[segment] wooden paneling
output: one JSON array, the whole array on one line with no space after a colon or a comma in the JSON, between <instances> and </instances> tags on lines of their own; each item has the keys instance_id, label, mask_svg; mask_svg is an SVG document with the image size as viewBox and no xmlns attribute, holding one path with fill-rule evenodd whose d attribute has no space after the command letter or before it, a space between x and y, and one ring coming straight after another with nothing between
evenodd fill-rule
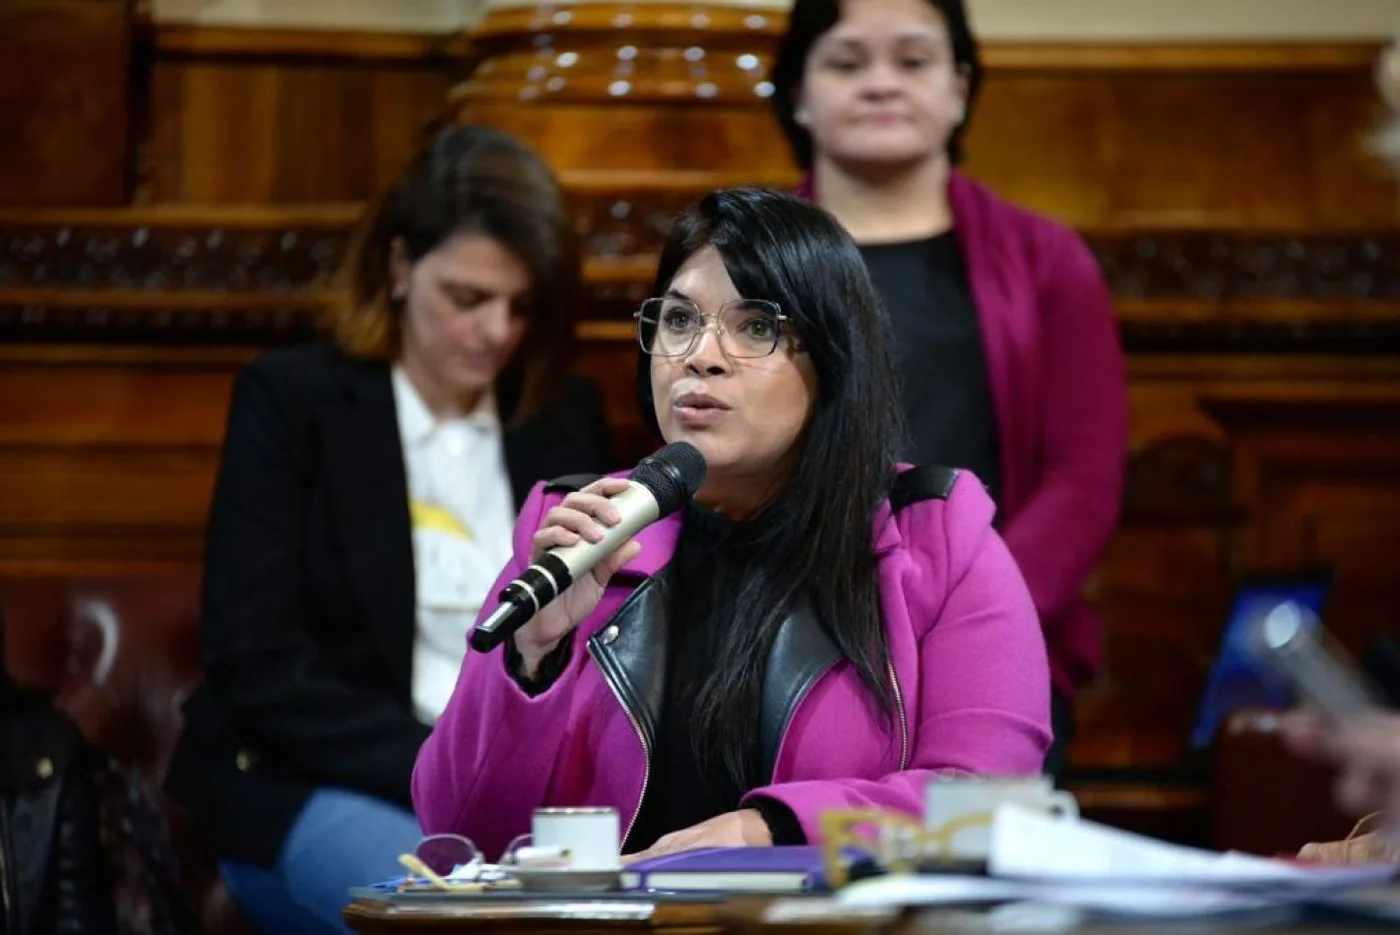
<instances>
[{"instance_id":1,"label":"wooden paneling","mask_svg":"<svg viewBox=\"0 0 1400 935\"><path fill-rule=\"evenodd\" d=\"M131 41L131 19L128 0L8 0L0 5L0 107L4 127L0 134L0 205L50 206L59 205L120 205L127 199L130 171L128 76Z\"/></svg>"},{"instance_id":2,"label":"wooden paneling","mask_svg":"<svg viewBox=\"0 0 1400 935\"><path fill-rule=\"evenodd\" d=\"M292 204L367 198L403 164L428 121L441 114L503 126L539 148L572 188L597 191L608 185L636 194L693 191L719 181L790 184L797 175L765 100L766 64L782 20L738 9L710 10L702 26L692 25L692 7L636 7L621 27L611 6L587 5L563 26L541 19L529 8L492 12L471 43L408 36L284 31L255 32L168 25L153 29L148 44L149 113L144 120L143 196L157 202ZM974 115L966 169L1009 197L1080 227L1099 229L1386 229L1400 217L1400 194L1363 147L1379 111L1372 84L1373 44L1163 46L1112 44L1079 47L992 43L986 48L988 79Z\"/></svg>"},{"instance_id":3,"label":"wooden paneling","mask_svg":"<svg viewBox=\"0 0 1400 935\"><path fill-rule=\"evenodd\" d=\"M1379 48L1375 44L1189 45L1114 44L1055 46L989 43L985 51L987 79L973 114L966 169L1013 200L1078 227L1098 230L1391 229L1400 217L1400 193L1362 145L1380 113L1372 75ZM796 173L770 112L766 70L779 18L731 8L710 9L697 21L691 6L657 4L628 10L622 26L611 6L590 3L561 25L527 8L491 11L472 37L480 65L451 95L457 118L499 125L536 145L571 185L606 168L635 195L644 187L626 173L651 174L657 194L682 187L656 171L690 170L701 176L696 187L749 175L757 181L791 182Z\"/></svg>"},{"instance_id":4,"label":"wooden paneling","mask_svg":"<svg viewBox=\"0 0 1400 935\"><path fill-rule=\"evenodd\" d=\"M1081 767L1168 766L1182 761L1200 696L1225 623L1233 581L1243 572L1329 562L1339 569L1336 598L1327 624L1356 649L1395 618L1395 598L1377 591L1388 556L1375 550L1393 526L1400 482L1400 419L1391 418L1400 404L1400 355L1140 355L1130 358L1131 465L1124 518L1091 583L1089 593L1106 620L1104 677L1081 697L1083 730L1074 758Z\"/></svg>"},{"instance_id":5,"label":"wooden paneling","mask_svg":"<svg viewBox=\"0 0 1400 935\"><path fill-rule=\"evenodd\" d=\"M1364 137L1378 116L1369 68L1299 74L1215 73L1104 73L1033 70L1003 74L991 72L968 139L968 169L1008 197L1080 227L1250 229L1393 227L1400 214L1400 196L1363 148Z\"/></svg>"},{"instance_id":6,"label":"wooden paneling","mask_svg":"<svg viewBox=\"0 0 1400 935\"><path fill-rule=\"evenodd\" d=\"M390 182L421 143L425 129L441 117L462 49L454 42L432 43L417 37L279 32L266 34L165 26L153 32L148 59L149 107L144 128L149 140L142 175L142 198L154 202L188 202L208 204L304 204L368 199Z\"/></svg>"},{"instance_id":7,"label":"wooden paneling","mask_svg":"<svg viewBox=\"0 0 1400 935\"><path fill-rule=\"evenodd\" d=\"M1256 519L1241 545L1246 560L1265 565L1334 564L1339 570L1336 595L1328 610L1328 624L1345 646L1359 655L1371 638L1396 631L1400 613L1400 593L1394 588L1398 564L1394 539L1400 527L1400 397L1390 392L1377 392L1360 401L1328 396L1301 403L1273 398L1218 399L1207 396L1203 404L1224 425L1234 444L1235 488Z\"/></svg>"},{"instance_id":8,"label":"wooden paneling","mask_svg":"<svg viewBox=\"0 0 1400 935\"><path fill-rule=\"evenodd\" d=\"M251 355L247 351L184 353L168 350L128 350L8 345L0 349L0 399L6 400L0 426L0 566L6 573L27 574L63 569L77 575L198 563L234 369Z\"/></svg>"},{"instance_id":9,"label":"wooden paneling","mask_svg":"<svg viewBox=\"0 0 1400 935\"><path fill-rule=\"evenodd\" d=\"M1383 112L1372 79L1378 48L1369 44L1323 45L1012 47L988 49L988 77L968 139L968 169L1013 200L1047 212L1074 226L1095 228L1282 229L1393 229L1400 218L1400 194L1392 177L1366 152L1365 141Z\"/></svg>"}]
</instances>

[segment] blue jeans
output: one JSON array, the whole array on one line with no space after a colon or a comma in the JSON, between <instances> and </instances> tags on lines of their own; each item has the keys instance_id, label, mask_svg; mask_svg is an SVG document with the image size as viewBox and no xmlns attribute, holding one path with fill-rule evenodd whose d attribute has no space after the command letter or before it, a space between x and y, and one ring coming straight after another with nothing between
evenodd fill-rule
<instances>
[{"instance_id":1,"label":"blue jeans","mask_svg":"<svg viewBox=\"0 0 1400 935\"><path fill-rule=\"evenodd\" d=\"M220 873L236 904L261 935L288 933L319 933L323 935L349 935L350 930L341 919L341 911L350 901L349 890L403 874L398 855L412 852L422 836L416 816L398 806L373 797L336 788L318 789L304 806L287 837L274 868L226 861L220 863Z\"/></svg>"}]
</instances>

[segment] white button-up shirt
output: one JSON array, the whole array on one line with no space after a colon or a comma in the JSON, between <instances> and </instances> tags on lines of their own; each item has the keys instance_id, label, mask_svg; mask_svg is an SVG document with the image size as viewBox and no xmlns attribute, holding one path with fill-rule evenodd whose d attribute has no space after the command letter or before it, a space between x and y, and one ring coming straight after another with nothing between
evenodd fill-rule
<instances>
[{"instance_id":1,"label":"white button-up shirt","mask_svg":"<svg viewBox=\"0 0 1400 935\"><path fill-rule=\"evenodd\" d=\"M463 418L437 421L400 366L394 368L392 381L407 478L416 580L416 634L413 657L412 698L416 717L428 726L436 722L451 696L465 655L467 633L488 595L491 585L510 557L515 514L512 491L504 459L501 426L493 393L487 392L474 412Z\"/></svg>"}]
</instances>

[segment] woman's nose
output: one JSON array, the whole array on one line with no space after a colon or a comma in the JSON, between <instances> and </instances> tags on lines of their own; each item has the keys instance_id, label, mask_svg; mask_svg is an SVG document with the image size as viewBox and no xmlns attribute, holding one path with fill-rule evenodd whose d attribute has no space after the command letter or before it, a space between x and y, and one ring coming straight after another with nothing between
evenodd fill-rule
<instances>
[{"instance_id":1,"label":"woman's nose","mask_svg":"<svg viewBox=\"0 0 1400 935\"><path fill-rule=\"evenodd\" d=\"M478 318L480 334L494 344L501 344L508 340L512 321L512 310L510 301L505 298L495 298L480 310Z\"/></svg>"},{"instance_id":2,"label":"woman's nose","mask_svg":"<svg viewBox=\"0 0 1400 935\"><path fill-rule=\"evenodd\" d=\"M729 367L729 360L722 347L718 325L707 321L698 335L687 359L687 366L698 373L705 373L714 375L726 372Z\"/></svg>"},{"instance_id":3,"label":"woman's nose","mask_svg":"<svg viewBox=\"0 0 1400 935\"><path fill-rule=\"evenodd\" d=\"M893 65L883 62L875 62L865 69L861 86L861 91L868 96L879 97L884 97L899 93L903 87L901 74Z\"/></svg>"}]
</instances>

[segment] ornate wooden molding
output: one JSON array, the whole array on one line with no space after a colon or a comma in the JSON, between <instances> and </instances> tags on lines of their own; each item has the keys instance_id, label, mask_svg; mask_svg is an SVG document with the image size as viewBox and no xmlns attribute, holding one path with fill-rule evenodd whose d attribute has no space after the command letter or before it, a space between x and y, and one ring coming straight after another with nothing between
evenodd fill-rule
<instances>
[{"instance_id":1,"label":"ornate wooden molding","mask_svg":"<svg viewBox=\"0 0 1400 935\"><path fill-rule=\"evenodd\" d=\"M593 50L610 45L613 53L627 46L626 31L653 25L675 33L695 29L694 15L704 16L700 27L707 37L725 31L758 38L748 44L766 68L768 56L787 19L783 10L709 5L591 4L547 4L494 11L473 29L429 31L381 28L351 29L275 24L265 25L137 20L155 53L163 57L268 60L306 59L419 63L478 60L482 42L500 48L522 44L533 52L545 47L558 53L580 50L563 34L582 31L596 34L600 41L583 43ZM1183 38L1152 42L1123 38L1087 40L1060 36L1042 39L984 38L981 47L985 67L994 72L1176 71L1203 72L1328 72L1372 69L1384 42L1366 38L1313 41L1232 39L1225 41ZM509 69L498 65L493 81L507 80ZM544 36L539 47L533 45L535 35Z\"/></svg>"},{"instance_id":2,"label":"ornate wooden molding","mask_svg":"<svg viewBox=\"0 0 1400 935\"><path fill-rule=\"evenodd\" d=\"M212 345L275 344L303 339L315 333L322 302L288 299L283 302L241 303L235 296L226 295L218 306L190 300L178 293L148 293L137 296L138 302L124 301L121 294L98 295L79 299L56 293L42 298L16 297L0 292L0 341L133 343L138 344Z\"/></svg>"},{"instance_id":3,"label":"ornate wooden molding","mask_svg":"<svg viewBox=\"0 0 1400 935\"><path fill-rule=\"evenodd\" d=\"M358 206L340 205L316 209L148 209L54 212L0 212L0 289L95 288L240 292L282 292L327 286L344 253ZM1204 303L1299 299L1362 302L1400 301L1400 231L1285 232L1160 231L1083 231L1115 294L1124 299L1187 299ZM689 185L631 195L609 192L594 179L595 191L571 193L575 225L591 264L590 279L631 282L646 276L677 212L695 196Z\"/></svg>"},{"instance_id":4,"label":"ornate wooden molding","mask_svg":"<svg viewBox=\"0 0 1400 935\"><path fill-rule=\"evenodd\" d=\"M472 33L472 43L482 62L468 81L455 88L450 102L455 107L543 100L576 103L748 104L762 106L773 89L767 78L769 58L786 22L784 13L707 4L653 3L634 5L588 3L491 10Z\"/></svg>"},{"instance_id":5,"label":"ornate wooden molding","mask_svg":"<svg viewBox=\"0 0 1400 935\"><path fill-rule=\"evenodd\" d=\"M1400 232L1258 234L1252 233L1147 232L1120 234L1090 234L1086 236L1116 294L1134 298L1169 296L1213 301L1235 299L1400 300Z\"/></svg>"},{"instance_id":6,"label":"ornate wooden molding","mask_svg":"<svg viewBox=\"0 0 1400 935\"><path fill-rule=\"evenodd\" d=\"M637 5L588 3L555 4L492 10L472 33L473 47L481 62L469 80L455 88L451 104L465 109L474 104L550 101L575 104L637 101L642 103L760 105L773 91L767 77L771 54L787 20L781 11L710 5L660 3ZM985 66L993 72L1182 71L1194 72L1353 71L1373 68L1381 46L1377 41L1312 43L1088 42L1011 42L986 42L984 49Z\"/></svg>"},{"instance_id":7,"label":"ornate wooden molding","mask_svg":"<svg viewBox=\"0 0 1400 935\"><path fill-rule=\"evenodd\" d=\"M0 213L0 338L42 341L109 341L232 344L290 340L309 334L345 251L357 208L348 205L304 210L143 210ZM1394 352L1400 349L1400 233L1254 234L1189 231L1102 232L1084 232L1116 297L1125 343L1136 352ZM596 340L630 340L626 318L650 288L655 254L676 211L692 196L685 188L628 196L608 193L603 187L573 196L577 230L585 241L588 319L584 336Z\"/></svg>"},{"instance_id":8,"label":"ornate wooden molding","mask_svg":"<svg viewBox=\"0 0 1400 935\"><path fill-rule=\"evenodd\" d=\"M183 212L146 211L78 212L0 216L0 289L109 289L163 291L284 292L326 285L344 255L354 215L352 208L299 217L293 212L281 217L271 211L230 213L200 219Z\"/></svg>"}]
</instances>

